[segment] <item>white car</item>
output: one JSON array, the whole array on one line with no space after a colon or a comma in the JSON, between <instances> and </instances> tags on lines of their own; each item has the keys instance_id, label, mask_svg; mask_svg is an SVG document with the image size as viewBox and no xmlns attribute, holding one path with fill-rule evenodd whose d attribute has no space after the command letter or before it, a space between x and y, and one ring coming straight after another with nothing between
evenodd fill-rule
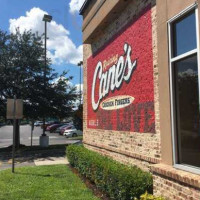
<instances>
[{"instance_id":1,"label":"white car","mask_svg":"<svg viewBox=\"0 0 200 200\"><path fill-rule=\"evenodd\" d=\"M44 123L41 121L36 121L34 124L34 126L40 126Z\"/></svg>"},{"instance_id":2,"label":"white car","mask_svg":"<svg viewBox=\"0 0 200 200\"><path fill-rule=\"evenodd\" d=\"M77 130L77 129L73 127L72 129L65 130L65 132L63 134L64 136L69 137L76 137L84 134L83 133L81 130Z\"/></svg>"}]
</instances>

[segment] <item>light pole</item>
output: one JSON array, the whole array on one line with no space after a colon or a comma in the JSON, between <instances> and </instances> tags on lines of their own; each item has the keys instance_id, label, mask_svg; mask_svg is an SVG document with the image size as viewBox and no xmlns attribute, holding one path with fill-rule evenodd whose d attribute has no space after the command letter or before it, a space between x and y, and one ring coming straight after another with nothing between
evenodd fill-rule
<instances>
[{"instance_id":1,"label":"light pole","mask_svg":"<svg viewBox=\"0 0 200 200\"><path fill-rule=\"evenodd\" d=\"M83 61L81 61L77 64L80 68L80 92L79 90L80 96L80 106L81 104L81 66L83 65Z\"/></svg>"},{"instance_id":2,"label":"light pole","mask_svg":"<svg viewBox=\"0 0 200 200\"><path fill-rule=\"evenodd\" d=\"M47 22L51 22L52 20L52 16L48 15L45 14L43 18L43 20L45 23L45 58L44 73L44 92L46 88L46 76L47 60ZM49 142L49 138L50 137L46 136L45 131L45 116L44 114L43 121L43 133L40 138L40 146L48 146Z\"/></svg>"}]
</instances>

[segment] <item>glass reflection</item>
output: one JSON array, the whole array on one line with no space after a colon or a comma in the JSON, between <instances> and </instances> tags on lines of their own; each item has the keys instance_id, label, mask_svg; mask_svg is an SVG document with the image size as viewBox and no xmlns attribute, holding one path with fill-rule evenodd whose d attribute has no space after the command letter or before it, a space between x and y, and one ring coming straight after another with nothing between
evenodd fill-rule
<instances>
[{"instance_id":1,"label":"glass reflection","mask_svg":"<svg viewBox=\"0 0 200 200\"><path fill-rule=\"evenodd\" d=\"M200 167L200 141L199 118L199 109L198 78L197 59L197 55L189 57L175 63L174 66L174 72L175 94L176 109L177 129L178 155L180 164L192 165L193 166Z\"/></svg>"}]
</instances>

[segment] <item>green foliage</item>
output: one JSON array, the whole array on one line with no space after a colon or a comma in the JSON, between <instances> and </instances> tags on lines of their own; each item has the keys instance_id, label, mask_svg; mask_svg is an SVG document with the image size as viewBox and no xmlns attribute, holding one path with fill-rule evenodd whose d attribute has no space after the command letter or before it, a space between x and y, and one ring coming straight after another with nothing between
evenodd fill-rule
<instances>
[{"instance_id":1,"label":"green foliage","mask_svg":"<svg viewBox=\"0 0 200 200\"><path fill-rule=\"evenodd\" d=\"M100 155L100 154L93 152L87 149L82 146L72 145L68 146L66 151L68 159L71 165L79 171L79 173L86 177L94 183L97 187L99 189L109 195L110 199L119 200L134 200L134 198L139 198L141 194L145 193L145 191L152 192L152 178L151 174L147 172L143 172L143 171L136 167L132 167L126 166L108 158Z\"/></svg>"},{"instance_id":2,"label":"green foliage","mask_svg":"<svg viewBox=\"0 0 200 200\"><path fill-rule=\"evenodd\" d=\"M60 75L54 72L51 66L51 60L47 58L47 66L45 66L45 53L43 41L44 41L44 35L40 35L33 33L30 31L25 31L21 33L18 28L15 33L9 34L0 30L0 115L5 117L6 111L6 102L7 98L13 98L15 94L17 98L22 98L24 101L24 116L29 119L36 119L44 117L56 117L60 119L67 117L72 114L75 100L76 102L77 96L76 88L70 85L70 81L73 77L68 76L68 72L64 72Z\"/></svg>"},{"instance_id":3,"label":"green foliage","mask_svg":"<svg viewBox=\"0 0 200 200\"><path fill-rule=\"evenodd\" d=\"M81 130L82 132L83 128L83 104L81 104L80 106L79 104L78 110L75 111L73 117L73 123L75 127L77 130Z\"/></svg>"},{"instance_id":4,"label":"green foliage","mask_svg":"<svg viewBox=\"0 0 200 200\"><path fill-rule=\"evenodd\" d=\"M154 195L150 194L147 193L149 192L145 192L145 194L141 195L139 200L166 200L162 197L155 197ZM134 200L138 200L136 197Z\"/></svg>"}]
</instances>

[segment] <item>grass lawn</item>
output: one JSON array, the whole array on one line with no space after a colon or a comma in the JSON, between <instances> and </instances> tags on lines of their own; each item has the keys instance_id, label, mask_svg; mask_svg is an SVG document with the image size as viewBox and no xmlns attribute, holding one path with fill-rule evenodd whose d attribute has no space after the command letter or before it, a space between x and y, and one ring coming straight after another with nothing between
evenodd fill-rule
<instances>
[{"instance_id":1,"label":"grass lawn","mask_svg":"<svg viewBox=\"0 0 200 200\"><path fill-rule=\"evenodd\" d=\"M74 140L83 140L83 136L78 136L76 137L71 137L67 139Z\"/></svg>"},{"instance_id":2,"label":"grass lawn","mask_svg":"<svg viewBox=\"0 0 200 200\"><path fill-rule=\"evenodd\" d=\"M66 165L55 165L53 166L27 167L21 168L16 168L15 174L11 174L11 169L2 171L0 171L0 200L100 200L92 194L92 193L79 178L74 174L71 171Z\"/></svg>"}]
</instances>

